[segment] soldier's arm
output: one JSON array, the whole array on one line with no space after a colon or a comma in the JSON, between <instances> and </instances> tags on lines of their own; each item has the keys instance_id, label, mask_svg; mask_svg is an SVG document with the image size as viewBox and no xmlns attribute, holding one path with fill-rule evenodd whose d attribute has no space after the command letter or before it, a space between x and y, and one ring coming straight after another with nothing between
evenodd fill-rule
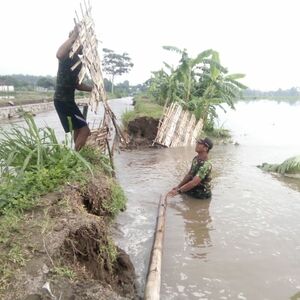
<instances>
[{"instance_id":1,"label":"soldier's arm","mask_svg":"<svg viewBox=\"0 0 300 300\"><path fill-rule=\"evenodd\" d=\"M174 196L183 192L186 192L190 190L196 186L200 184L201 180L199 176L195 175L192 179L187 181L185 184L179 185L171 190L168 194L169 196L174 197ZM188 173L189 177L190 179L190 175ZM187 177L186 175L185 179ZM184 182L184 181L185 180L181 181Z\"/></svg>"},{"instance_id":2,"label":"soldier's arm","mask_svg":"<svg viewBox=\"0 0 300 300\"><path fill-rule=\"evenodd\" d=\"M173 188L176 189L177 189L181 187L187 183L192 180L192 177L190 173L186 174L182 181L175 187Z\"/></svg>"}]
</instances>

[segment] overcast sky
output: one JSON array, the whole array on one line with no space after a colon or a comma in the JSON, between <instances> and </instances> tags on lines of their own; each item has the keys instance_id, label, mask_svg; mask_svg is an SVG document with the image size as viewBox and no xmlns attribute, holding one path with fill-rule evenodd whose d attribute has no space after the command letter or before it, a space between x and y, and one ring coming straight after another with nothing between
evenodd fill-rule
<instances>
[{"instance_id":1,"label":"overcast sky","mask_svg":"<svg viewBox=\"0 0 300 300\"><path fill-rule=\"evenodd\" d=\"M162 45L171 45L182 49L186 48L192 56L210 48L219 51L222 64L232 73L245 73L247 78L242 82L251 88L265 90L284 89L300 85L300 16L300 1L294 0L148 0L91 0L93 18L95 23L98 40L103 42L99 46L100 56L102 47L113 49L117 53L128 52L135 65L130 74L120 77L118 81L129 80L131 84L142 83L151 76L151 72L160 69L163 61L174 63L180 58L162 49ZM75 10L79 11L79 0L0 0L0 39L0 74L9 74L56 75L57 67L56 50L66 38L74 23Z\"/></svg>"}]
</instances>

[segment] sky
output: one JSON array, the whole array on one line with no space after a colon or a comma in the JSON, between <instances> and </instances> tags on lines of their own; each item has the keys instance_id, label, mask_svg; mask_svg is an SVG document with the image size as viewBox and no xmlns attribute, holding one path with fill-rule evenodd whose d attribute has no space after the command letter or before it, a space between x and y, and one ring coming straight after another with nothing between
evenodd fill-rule
<instances>
[{"instance_id":1,"label":"sky","mask_svg":"<svg viewBox=\"0 0 300 300\"><path fill-rule=\"evenodd\" d=\"M158 0L90 0L97 37L99 41L99 53L102 57L102 48L109 48L118 53L127 52L132 59L134 66L130 73L116 78L118 83L128 79L131 84L142 83L151 77L151 72L163 68L163 61L176 66L180 56L162 49L164 45L176 46L181 49L186 49L192 57L207 49L213 49L219 52L222 65L229 69L229 73L242 73L246 75L242 82L252 89L269 90L286 89L300 86L300 16L300 1L296 0ZM80 13L80 0L0 0L0 75L11 74L56 75L58 63L55 55L58 48L65 40L74 25L75 10Z\"/></svg>"}]
</instances>

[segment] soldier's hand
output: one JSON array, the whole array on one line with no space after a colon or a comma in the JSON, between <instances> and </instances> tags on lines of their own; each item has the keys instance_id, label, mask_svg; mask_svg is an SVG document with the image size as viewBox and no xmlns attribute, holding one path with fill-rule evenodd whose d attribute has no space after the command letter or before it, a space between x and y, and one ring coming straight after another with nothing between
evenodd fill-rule
<instances>
[{"instance_id":1,"label":"soldier's hand","mask_svg":"<svg viewBox=\"0 0 300 300\"><path fill-rule=\"evenodd\" d=\"M172 197L173 197L178 194L177 190L178 189L174 188L172 190L168 192L167 196Z\"/></svg>"}]
</instances>

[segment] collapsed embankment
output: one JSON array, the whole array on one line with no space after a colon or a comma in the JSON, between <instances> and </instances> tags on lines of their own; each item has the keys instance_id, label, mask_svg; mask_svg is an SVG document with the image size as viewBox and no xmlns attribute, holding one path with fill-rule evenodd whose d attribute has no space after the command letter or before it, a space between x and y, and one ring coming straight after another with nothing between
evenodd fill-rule
<instances>
[{"instance_id":1,"label":"collapsed embankment","mask_svg":"<svg viewBox=\"0 0 300 300\"><path fill-rule=\"evenodd\" d=\"M138 117L134 119L131 121L129 121L126 130L127 134L129 138L129 142L128 147L132 149L142 147L146 147L151 146L156 136L158 128L159 120L151 117L141 116L143 117Z\"/></svg>"},{"instance_id":2,"label":"collapsed embankment","mask_svg":"<svg viewBox=\"0 0 300 300\"><path fill-rule=\"evenodd\" d=\"M1 238L0 248L1 280L0 298L10 300L64 299L66 300L77 299L85 300L114 299L136 299L136 294L134 269L127 254L115 245L109 236L109 227L114 211L111 206L112 192L112 180L101 173L99 173L83 184L68 184L61 191L49 194L41 198L37 206L24 214L18 224L14 224Z\"/></svg>"},{"instance_id":3,"label":"collapsed embankment","mask_svg":"<svg viewBox=\"0 0 300 300\"><path fill-rule=\"evenodd\" d=\"M122 119L125 129L129 139L129 148L135 148L151 146L157 134L158 127L160 119L163 113L163 107L150 100L149 98L143 95L135 97L133 101L134 105L134 110L127 112L123 113Z\"/></svg>"}]
</instances>

